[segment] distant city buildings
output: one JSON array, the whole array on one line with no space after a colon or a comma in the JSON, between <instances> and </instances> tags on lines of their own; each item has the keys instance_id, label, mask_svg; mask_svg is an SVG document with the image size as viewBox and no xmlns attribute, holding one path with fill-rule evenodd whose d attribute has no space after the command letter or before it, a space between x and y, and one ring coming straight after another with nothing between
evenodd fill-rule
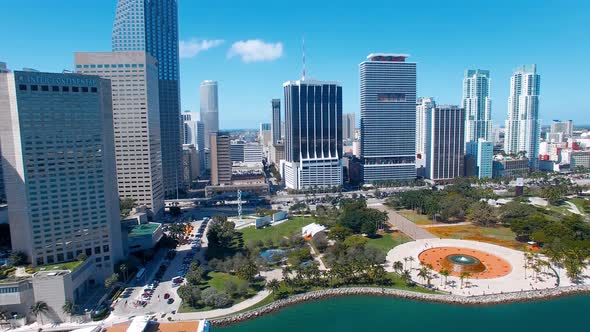
<instances>
[{"instance_id":1,"label":"distant city buildings","mask_svg":"<svg viewBox=\"0 0 590 332\"><path fill-rule=\"evenodd\" d=\"M82 253L89 257L89 269L97 269L90 278L98 282L111 274L115 263L123 258L116 176L113 119L113 108L111 102L111 83L96 76L16 71L12 73L0 73L0 132L12 247L13 251L21 251L25 253L33 266L61 263L76 260Z\"/></svg>"},{"instance_id":2,"label":"distant city buildings","mask_svg":"<svg viewBox=\"0 0 590 332\"><path fill-rule=\"evenodd\" d=\"M343 140L349 140L351 141L355 139L355 135L354 137L356 123L355 118L355 113L344 113L343 116L342 126Z\"/></svg>"},{"instance_id":3,"label":"distant city buildings","mask_svg":"<svg viewBox=\"0 0 590 332\"><path fill-rule=\"evenodd\" d=\"M363 164L363 178L365 183L369 183L387 180L410 180L416 178L415 158L416 144L416 63L406 62L408 55L398 54L370 54L365 61L360 64L360 93L361 115L361 157Z\"/></svg>"},{"instance_id":4,"label":"distant city buildings","mask_svg":"<svg viewBox=\"0 0 590 332\"><path fill-rule=\"evenodd\" d=\"M286 128L285 133L285 161L281 162L281 171L287 188L296 189L304 189L316 187L330 187L341 186L342 182L342 88L339 84L332 82L309 80L299 80L284 83Z\"/></svg>"},{"instance_id":5,"label":"distant city buildings","mask_svg":"<svg viewBox=\"0 0 590 332\"><path fill-rule=\"evenodd\" d=\"M493 162L493 178L506 177L511 177L522 176L528 174L530 167L530 163L528 158L524 157L515 157L496 155Z\"/></svg>"},{"instance_id":6,"label":"distant city buildings","mask_svg":"<svg viewBox=\"0 0 590 332\"><path fill-rule=\"evenodd\" d=\"M471 141L466 144L466 155L465 164L472 163L469 167L466 164L466 176L474 176L481 179L493 177L493 155L494 144L480 137L476 142Z\"/></svg>"},{"instance_id":7,"label":"distant city buildings","mask_svg":"<svg viewBox=\"0 0 590 332\"><path fill-rule=\"evenodd\" d=\"M465 138L465 142L476 142L481 138L487 141L491 141L492 133L491 106L490 91L490 74L489 70L472 69L465 71L465 75L463 81L463 90L462 105L466 113Z\"/></svg>"},{"instance_id":8,"label":"distant city buildings","mask_svg":"<svg viewBox=\"0 0 590 332\"><path fill-rule=\"evenodd\" d=\"M200 88L200 109L201 121L203 122L205 131L205 148L210 150L210 138L212 133L217 133L219 130L218 98L218 85L216 81L206 80L201 83Z\"/></svg>"},{"instance_id":9,"label":"distant city buildings","mask_svg":"<svg viewBox=\"0 0 590 332\"><path fill-rule=\"evenodd\" d=\"M193 145L197 152L199 160L199 170L201 173L205 171L206 167L205 148L205 134L204 123L198 120L199 118L196 113L192 112L185 112L183 115L183 124L184 144Z\"/></svg>"},{"instance_id":10,"label":"distant city buildings","mask_svg":"<svg viewBox=\"0 0 590 332\"><path fill-rule=\"evenodd\" d=\"M211 168L211 184L214 186L225 184L231 184L232 174L232 164L230 152L230 140L229 135L221 133L211 133L210 136Z\"/></svg>"},{"instance_id":11,"label":"distant city buildings","mask_svg":"<svg viewBox=\"0 0 590 332\"><path fill-rule=\"evenodd\" d=\"M178 15L177 0L118 0L112 34L112 48L114 52L144 51L155 58L158 81L158 90L161 151L161 163L164 194L170 196L176 194L178 187L182 180L182 159L181 128L179 123L180 113L179 64ZM128 72L121 71L120 74L124 75ZM124 66L129 64L120 64Z\"/></svg>"},{"instance_id":12,"label":"distant city buildings","mask_svg":"<svg viewBox=\"0 0 590 332\"><path fill-rule=\"evenodd\" d=\"M89 75L97 75L111 80L112 90L112 99L118 190L121 199L127 198L136 200L137 206L145 206L156 215L164 211L164 193L162 173L162 166L158 84L158 72L156 59L141 50L132 52L113 52L75 53L75 69L77 73ZM180 116L175 121L179 122Z\"/></svg>"},{"instance_id":13,"label":"distant city buildings","mask_svg":"<svg viewBox=\"0 0 590 332\"><path fill-rule=\"evenodd\" d=\"M465 126L465 110L457 106L440 106L426 110L426 178L435 182L446 181L463 176L464 166L464 148Z\"/></svg>"},{"instance_id":14,"label":"distant city buildings","mask_svg":"<svg viewBox=\"0 0 590 332\"><path fill-rule=\"evenodd\" d=\"M263 155L263 148L261 144L257 142L251 142L247 143L242 141L231 141L230 147L231 161L239 163L262 163Z\"/></svg>"},{"instance_id":15,"label":"distant city buildings","mask_svg":"<svg viewBox=\"0 0 590 332\"><path fill-rule=\"evenodd\" d=\"M272 127L271 123L261 123L259 127L259 136L258 134L259 141L264 147L268 147L273 143L272 132Z\"/></svg>"},{"instance_id":16,"label":"distant city buildings","mask_svg":"<svg viewBox=\"0 0 590 332\"><path fill-rule=\"evenodd\" d=\"M282 140L281 111L281 99L272 99L271 103L272 109L272 144L276 144Z\"/></svg>"},{"instance_id":17,"label":"distant city buildings","mask_svg":"<svg viewBox=\"0 0 590 332\"><path fill-rule=\"evenodd\" d=\"M506 132L504 144L504 151L509 154L525 153L529 161L529 166L533 169L537 167L540 136L539 107L540 78L536 70L536 65L519 67L514 72L511 81L510 95L508 101L508 118L506 121Z\"/></svg>"},{"instance_id":18,"label":"distant city buildings","mask_svg":"<svg viewBox=\"0 0 590 332\"><path fill-rule=\"evenodd\" d=\"M558 120L553 120L551 124L550 132L548 133L547 140L549 142L557 143L560 142L564 142L573 137L573 120L562 121Z\"/></svg>"},{"instance_id":19,"label":"distant city buildings","mask_svg":"<svg viewBox=\"0 0 590 332\"><path fill-rule=\"evenodd\" d=\"M183 144L183 184L185 188L191 188L192 182L198 179L201 173L201 169L200 168L201 164L199 158L199 153L196 148L193 144Z\"/></svg>"}]
</instances>

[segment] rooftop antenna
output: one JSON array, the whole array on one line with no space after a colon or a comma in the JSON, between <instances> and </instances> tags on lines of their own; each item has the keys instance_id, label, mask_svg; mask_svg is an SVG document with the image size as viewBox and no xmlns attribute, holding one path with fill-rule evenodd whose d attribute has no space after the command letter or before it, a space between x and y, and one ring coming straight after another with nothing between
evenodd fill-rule
<instances>
[{"instance_id":1,"label":"rooftop antenna","mask_svg":"<svg viewBox=\"0 0 590 332\"><path fill-rule=\"evenodd\" d=\"M302 80L305 80L306 72L305 54L305 39L303 35L302 41L302 45L303 57L302 56L303 63Z\"/></svg>"}]
</instances>

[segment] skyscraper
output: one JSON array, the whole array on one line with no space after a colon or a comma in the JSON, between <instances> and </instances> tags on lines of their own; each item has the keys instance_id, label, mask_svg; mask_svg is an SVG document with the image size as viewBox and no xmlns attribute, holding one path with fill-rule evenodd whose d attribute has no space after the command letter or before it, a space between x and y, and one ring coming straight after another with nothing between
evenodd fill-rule
<instances>
[{"instance_id":1,"label":"skyscraper","mask_svg":"<svg viewBox=\"0 0 590 332\"><path fill-rule=\"evenodd\" d=\"M199 121L198 113L186 111L183 115L183 120L184 144L189 144L194 145L198 155L199 168L200 172L204 172L205 168L205 138L204 125L202 121Z\"/></svg>"},{"instance_id":2,"label":"skyscraper","mask_svg":"<svg viewBox=\"0 0 590 332\"><path fill-rule=\"evenodd\" d=\"M551 124L550 133L548 133L547 141L556 143L561 142L567 141L567 139L573 137L573 121L571 120L562 121L558 120L553 120Z\"/></svg>"},{"instance_id":3,"label":"skyscraper","mask_svg":"<svg viewBox=\"0 0 590 332\"><path fill-rule=\"evenodd\" d=\"M180 109L179 68L178 15L177 0L118 0L112 35L112 45L113 51L145 51L157 60L160 128L161 133L163 182L165 195L171 196L176 193L178 184L182 182L182 155Z\"/></svg>"},{"instance_id":4,"label":"skyscraper","mask_svg":"<svg viewBox=\"0 0 590 332\"><path fill-rule=\"evenodd\" d=\"M142 51L128 52L75 53L76 72L91 75L97 75L111 80L112 88L113 122L115 133L115 144L118 188L120 197L134 199L138 206L144 206L150 209L157 215L164 210L164 193L163 189L160 124L159 108L158 81L156 59Z\"/></svg>"},{"instance_id":5,"label":"skyscraper","mask_svg":"<svg viewBox=\"0 0 590 332\"><path fill-rule=\"evenodd\" d=\"M285 161L281 161L281 167L286 186L293 189L301 189L313 187L333 187L342 185L342 88L338 83L332 82L309 80L299 80L284 83L286 128L285 133Z\"/></svg>"},{"instance_id":6,"label":"skyscraper","mask_svg":"<svg viewBox=\"0 0 590 332\"><path fill-rule=\"evenodd\" d=\"M363 178L365 183L387 180L407 180L416 178L415 160L416 120L416 64L406 62L408 55L400 54L370 54L365 61L360 64L361 139L361 157L363 164Z\"/></svg>"},{"instance_id":7,"label":"skyscraper","mask_svg":"<svg viewBox=\"0 0 590 332\"><path fill-rule=\"evenodd\" d=\"M203 122L205 130L205 148L210 148L210 135L219 131L218 101L218 85L216 81L206 80L201 83L200 88L200 107L201 121Z\"/></svg>"},{"instance_id":8,"label":"skyscraper","mask_svg":"<svg viewBox=\"0 0 590 332\"><path fill-rule=\"evenodd\" d=\"M271 103L272 107L272 144L276 144L280 141L282 136L281 131L281 103L280 99L272 99Z\"/></svg>"},{"instance_id":9,"label":"skyscraper","mask_svg":"<svg viewBox=\"0 0 590 332\"><path fill-rule=\"evenodd\" d=\"M272 127L271 123L260 123L259 129L259 133L258 137L260 142L265 148L266 149L272 145L272 138L273 140L272 133Z\"/></svg>"},{"instance_id":10,"label":"skyscraper","mask_svg":"<svg viewBox=\"0 0 590 332\"><path fill-rule=\"evenodd\" d=\"M13 251L24 251L34 266L72 261L83 253L91 258L99 274L97 278L104 278L112 273L114 265L123 255L116 179L112 105L110 82L95 76L16 71L12 73L0 73L0 130L11 236Z\"/></svg>"},{"instance_id":11,"label":"skyscraper","mask_svg":"<svg viewBox=\"0 0 590 332\"><path fill-rule=\"evenodd\" d=\"M355 114L353 113L346 113L344 114L343 115L343 140L354 140L354 133L356 124L355 119Z\"/></svg>"},{"instance_id":12,"label":"skyscraper","mask_svg":"<svg viewBox=\"0 0 590 332\"><path fill-rule=\"evenodd\" d=\"M511 79L511 84L510 95L508 101L508 118L506 121L506 131L504 145L504 149L506 153L511 154L525 153L529 160L529 167L536 168L538 164L538 156L540 133L539 110L540 76L536 71L536 65L530 66L521 66L515 70Z\"/></svg>"},{"instance_id":13,"label":"skyscraper","mask_svg":"<svg viewBox=\"0 0 590 332\"><path fill-rule=\"evenodd\" d=\"M436 106L436 104L433 97L421 97L417 99L416 110L416 154L423 158L426 153L426 141L427 137L426 126L426 117L427 111Z\"/></svg>"},{"instance_id":14,"label":"skyscraper","mask_svg":"<svg viewBox=\"0 0 590 332\"><path fill-rule=\"evenodd\" d=\"M211 154L211 184L214 185L230 184L232 175L232 164L230 152L230 139L228 135L221 133L210 133L210 142L211 146L210 150Z\"/></svg>"},{"instance_id":15,"label":"skyscraper","mask_svg":"<svg viewBox=\"0 0 590 332\"><path fill-rule=\"evenodd\" d=\"M426 130L427 134L426 147L426 177L434 181L449 180L463 175L464 165L465 110L456 106L440 106L427 110L426 115Z\"/></svg>"},{"instance_id":16,"label":"skyscraper","mask_svg":"<svg viewBox=\"0 0 590 332\"><path fill-rule=\"evenodd\" d=\"M465 136L465 142L477 142L479 138L483 138L484 140L491 141L492 128L491 111L490 86L490 74L489 70L474 69L465 71L465 76L463 80L463 90L462 105L466 113Z\"/></svg>"}]
</instances>

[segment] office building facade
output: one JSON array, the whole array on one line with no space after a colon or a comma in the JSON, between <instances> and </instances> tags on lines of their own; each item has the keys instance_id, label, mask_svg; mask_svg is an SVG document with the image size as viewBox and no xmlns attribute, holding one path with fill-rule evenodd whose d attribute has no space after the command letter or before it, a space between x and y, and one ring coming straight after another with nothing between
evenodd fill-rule
<instances>
[{"instance_id":1,"label":"office building facade","mask_svg":"<svg viewBox=\"0 0 590 332\"><path fill-rule=\"evenodd\" d=\"M549 142L557 143L566 141L573 136L573 121L571 120L562 121L558 120L553 120L551 124L550 132L548 133L547 140Z\"/></svg>"},{"instance_id":2,"label":"office building facade","mask_svg":"<svg viewBox=\"0 0 590 332\"><path fill-rule=\"evenodd\" d=\"M180 111L178 18L178 11L177 0L118 0L112 34L112 48L114 52L131 51L145 51L156 59L157 63L160 130L162 150L161 152L164 193L168 196L175 195L179 185L182 181L182 153Z\"/></svg>"},{"instance_id":3,"label":"office building facade","mask_svg":"<svg viewBox=\"0 0 590 332\"><path fill-rule=\"evenodd\" d=\"M16 71L0 74L0 129L10 228L13 250L25 252L33 266L73 261L81 254L86 254L97 269L96 279L103 278L111 274L115 263L122 258L122 246L116 176L113 119L110 82L95 76Z\"/></svg>"},{"instance_id":4,"label":"office building facade","mask_svg":"<svg viewBox=\"0 0 590 332\"><path fill-rule=\"evenodd\" d=\"M118 191L121 199L128 198L136 200L137 206L144 206L151 210L154 215L158 216L164 210L164 194L162 168L161 145L158 85L156 59L144 52L119 52L75 53L75 69L77 73L100 76L111 80L112 90L113 123L115 135L115 143Z\"/></svg>"},{"instance_id":5,"label":"office building facade","mask_svg":"<svg viewBox=\"0 0 590 332\"><path fill-rule=\"evenodd\" d=\"M504 151L509 154L517 154L524 151L529 161L529 166L534 169L537 165L538 157L540 134L539 107L540 81L540 76L536 70L536 65L531 66L523 66L516 69L511 78L511 84L510 95L508 101L508 118L506 121L506 131L504 145Z\"/></svg>"},{"instance_id":6,"label":"office building facade","mask_svg":"<svg viewBox=\"0 0 590 332\"><path fill-rule=\"evenodd\" d=\"M466 147L466 163L470 162L474 165L469 170L466 164L466 176L475 176L481 179L488 178L492 178L493 174L493 151L494 145L493 143L482 138L481 138L476 142L467 142Z\"/></svg>"},{"instance_id":7,"label":"office building facade","mask_svg":"<svg viewBox=\"0 0 590 332\"><path fill-rule=\"evenodd\" d=\"M206 80L201 83L200 88L200 107L201 121L203 122L205 131L205 148L210 149L210 140L211 134L219 132L218 96L218 84L216 81Z\"/></svg>"},{"instance_id":8,"label":"office building facade","mask_svg":"<svg viewBox=\"0 0 590 332\"><path fill-rule=\"evenodd\" d=\"M276 144L282 139L281 122L281 99L272 99L271 103L272 109L272 144Z\"/></svg>"},{"instance_id":9,"label":"office building facade","mask_svg":"<svg viewBox=\"0 0 590 332\"><path fill-rule=\"evenodd\" d=\"M283 83L285 98L285 116L286 120L285 133L285 160L281 162L281 171L287 187L294 189L304 189L314 187L329 187L342 186L342 88L338 83L312 80L300 80Z\"/></svg>"},{"instance_id":10,"label":"office building facade","mask_svg":"<svg viewBox=\"0 0 590 332\"><path fill-rule=\"evenodd\" d=\"M355 136L354 134L356 125L355 118L355 114L353 113L347 113L343 114L343 140L354 140Z\"/></svg>"},{"instance_id":11,"label":"office building facade","mask_svg":"<svg viewBox=\"0 0 590 332\"><path fill-rule=\"evenodd\" d=\"M205 168L205 134L204 123L201 121L199 121L199 116L194 112L185 112L183 115L183 130L184 140L183 144L188 144L194 146L197 152L199 160L199 168L200 172L204 172Z\"/></svg>"},{"instance_id":12,"label":"office building facade","mask_svg":"<svg viewBox=\"0 0 590 332\"><path fill-rule=\"evenodd\" d=\"M425 156L426 150L426 140L427 136L426 125L426 118L427 111L437 106L433 97L421 97L417 99L416 108L416 153L417 157L422 158Z\"/></svg>"},{"instance_id":13,"label":"office building facade","mask_svg":"<svg viewBox=\"0 0 590 332\"><path fill-rule=\"evenodd\" d=\"M464 166L464 158L465 116L465 110L457 106L440 106L428 110L426 114L427 141L426 152L426 177L431 180L436 181L444 181L463 176Z\"/></svg>"},{"instance_id":14,"label":"office building facade","mask_svg":"<svg viewBox=\"0 0 590 332\"><path fill-rule=\"evenodd\" d=\"M229 135L221 133L211 133L210 136L211 170L211 184L215 186L226 184L231 184L232 170L232 165L230 149L230 140Z\"/></svg>"},{"instance_id":15,"label":"office building facade","mask_svg":"<svg viewBox=\"0 0 590 332\"><path fill-rule=\"evenodd\" d=\"M408 55L398 54L370 54L365 61L360 64L361 139L361 157L363 164L363 179L365 183L369 183L388 180L408 180L416 178L415 160L416 144L416 63L406 62Z\"/></svg>"}]
</instances>

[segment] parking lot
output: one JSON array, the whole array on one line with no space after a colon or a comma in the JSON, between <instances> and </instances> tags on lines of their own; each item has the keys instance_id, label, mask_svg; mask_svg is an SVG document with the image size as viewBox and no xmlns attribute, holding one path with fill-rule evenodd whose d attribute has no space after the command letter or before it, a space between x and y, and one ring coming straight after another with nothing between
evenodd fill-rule
<instances>
[{"instance_id":1,"label":"parking lot","mask_svg":"<svg viewBox=\"0 0 590 332\"><path fill-rule=\"evenodd\" d=\"M175 313L178 309L181 302L176 293L176 289L184 283L184 278L191 262L197 260L203 263L203 247L206 247L206 230L208 223L206 219L192 222L193 229L183 242L173 251L177 254L167 255L162 261L153 278L149 278L144 282L136 282L136 286L127 288L113 305L114 309L112 315L121 317L148 314L158 314L164 316L168 313Z\"/></svg>"}]
</instances>

